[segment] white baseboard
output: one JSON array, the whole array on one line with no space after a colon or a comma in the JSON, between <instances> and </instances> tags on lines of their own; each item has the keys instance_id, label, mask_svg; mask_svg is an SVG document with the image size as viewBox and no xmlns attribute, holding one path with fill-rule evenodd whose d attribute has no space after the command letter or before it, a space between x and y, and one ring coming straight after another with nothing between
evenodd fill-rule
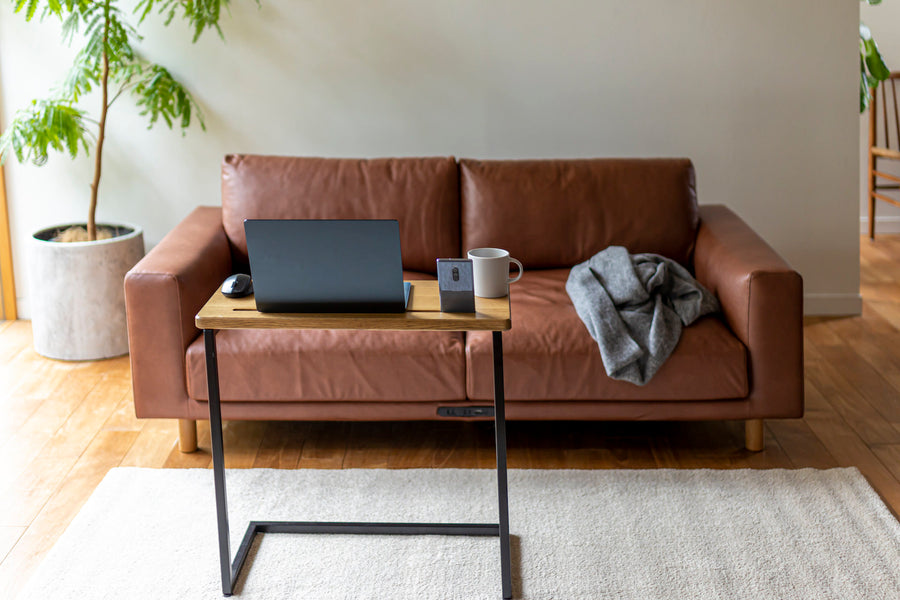
<instances>
[{"instance_id":1,"label":"white baseboard","mask_svg":"<svg viewBox=\"0 0 900 600\"><path fill-rule=\"evenodd\" d=\"M876 216L876 237L879 233L892 234L900 233L900 216ZM860 218L860 235L868 235L868 217L862 216Z\"/></svg>"},{"instance_id":2,"label":"white baseboard","mask_svg":"<svg viewBox=\"0 0 900 600\"><path fill-rule=\"evenodd\" d=\"M859 294L847 293L842 294L834 293L813 293L815 294L804 294L804 315L809 316L829 316L860 315L862 312L862 299Z\"/></svg>"},{"instance_id":3,"label":"white baseboard","mask_svg":"<svg viewBox=\"0 0 900 600\"><path fill-rule=\"evenodd\" d=\"M18 297L16 302L16 306L17 318L21 320L31 320L30 307L28 302L25 297Z\"/></svg>"}]
</instances>

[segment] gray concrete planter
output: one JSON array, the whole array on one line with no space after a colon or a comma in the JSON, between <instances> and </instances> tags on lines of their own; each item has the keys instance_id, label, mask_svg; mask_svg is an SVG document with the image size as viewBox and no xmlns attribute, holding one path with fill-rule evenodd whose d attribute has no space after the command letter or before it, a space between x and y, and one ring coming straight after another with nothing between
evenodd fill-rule
<instances>
[{"instance_id":1,"label":"gray concrete planter","mask_svg":"<svg viewBox=\"0 0 900 600\"><path fill-rule=\"evenodd\" d=\"M116 235L110 239L88 242L63 243L48 241L69 224L40 230L32 236L30 252L30 300L35 351L46 357L65 360L94 360L127 354L128 348L124 296L124 276L144 255L142 229L132 225L97 225L116 228Z\"/></svg>"}]
</instances>

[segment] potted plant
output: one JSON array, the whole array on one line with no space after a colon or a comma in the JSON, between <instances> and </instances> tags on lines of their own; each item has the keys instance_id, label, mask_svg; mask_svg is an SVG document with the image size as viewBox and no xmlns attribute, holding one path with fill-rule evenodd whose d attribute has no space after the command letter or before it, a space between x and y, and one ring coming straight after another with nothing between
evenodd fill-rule
<instances>
[{"instance_id":1,"label":"potted plant","mask_svg":"<svg viewBox=\"0 0 900 600\"><path fill-rule=\"evenodd\" d=\"M43 356L67 360L92 360L128 353L123 286L124 275L144 254L142 230L137 225L96 223L96 211L100 188L106 127L111 108L122 95L131 95L151 127L161 120L170 128L178 127L184 133L195 120L205 130L201 110L187 89L164 67L145 60L134 47L142 39L114 0L13 0L15 13L24 13L25 20L52 17L62 20L63 40L70 44L77 37L82 43L65 78L43 99L37 99L17 112L0 139L0 162L12 154L19 162L30 161L39 166L46 162L50 151L67 152L73 159L81 152L94 152L94 166L86 222L51 226L33 234L29 260L35 350ZM179 14L191 24L195 41L210 27L222 35L218 25L221 10L230 0L140 0L134 10L138 26L152 13L164 14L167 25ZM78 102L91 91L97 93L88 100L97 101L99 112L91 116Z\"/></svg>"}]
</instances>

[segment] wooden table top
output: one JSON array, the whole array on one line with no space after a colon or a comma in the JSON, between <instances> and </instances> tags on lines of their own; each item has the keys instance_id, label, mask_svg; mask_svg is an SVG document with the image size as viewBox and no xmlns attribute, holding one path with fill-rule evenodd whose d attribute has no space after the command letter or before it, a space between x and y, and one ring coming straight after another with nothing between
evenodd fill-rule
<instances>
[{"instance_id":1,"label":"wooden table top","mask_svg":"<svg viewBox=\"0 0 900 600\"><path fill-rule=\"evenodd\" d=\"M438 281L419 280L410 282L412 286L408 310L403 313L262 313L257 311L253 295L240 298L226 298L218 289L195 317L196 327L200 329L321 329L455 331L505 331L511 328L509 297L488 299L476 297L476 313L441 313L440 308Z\"/></svg>"}]
</instances>

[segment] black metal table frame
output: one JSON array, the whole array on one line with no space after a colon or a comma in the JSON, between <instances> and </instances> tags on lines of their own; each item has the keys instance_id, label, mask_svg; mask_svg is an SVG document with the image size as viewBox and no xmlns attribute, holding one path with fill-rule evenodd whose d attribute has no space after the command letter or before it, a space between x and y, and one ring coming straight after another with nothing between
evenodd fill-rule
<instances>
[{"instance_id":1,"label":"black metal table frame","mask_svg":"<svg viewBox=\"0 0 900 600\"><path fill-rule=\"evenodd\" d=\"M255 536L260 533L404 535L439 535L500 536L502 595L505 600L512 598L508 508L507 461L502 345L502 332L492 331L492 341L494 388L494 420L499 513L499 522L486 524L415 523L264 521L251 521L235 556L231 561L230 536L224 466L224 450L215 329L203 329L204 336L209 399L209 409L222 589L225 596L231 596L236 582L244 565Z\"/></svg>"}]
</instances>

